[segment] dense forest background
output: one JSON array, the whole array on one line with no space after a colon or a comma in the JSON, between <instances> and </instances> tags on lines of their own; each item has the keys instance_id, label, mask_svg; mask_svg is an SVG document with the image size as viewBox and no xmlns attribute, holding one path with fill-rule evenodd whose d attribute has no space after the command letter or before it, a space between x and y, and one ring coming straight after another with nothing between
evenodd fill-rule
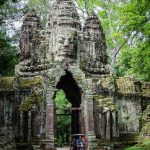
<instances>
[{"instance_id":1,"label":"dense forest background","mask_svg":"<svg viewBox=\"0 0 150 150\"><path fill-rule=\"evenodd\" d=\"M103 26L106 37L107 46L107 50L109 57L109 63L111 67L111 72L116 76L134 76L139 79L142 80L150 81L150 43L150 0L76 0L77 8L80 14L81 21L83 21L92 9L97 13L100 19ZM53 0L0 0L0 74L3 76L10 76L14 75L14 67L18 62L18 56L17 56L19 48L18 48L20 28L24 15L28 12L29 9L34 8L37 12L41 19L44 27L47 19L47 15L51 8L51 4L53 3Z\"/></svg>"}]
</instances>

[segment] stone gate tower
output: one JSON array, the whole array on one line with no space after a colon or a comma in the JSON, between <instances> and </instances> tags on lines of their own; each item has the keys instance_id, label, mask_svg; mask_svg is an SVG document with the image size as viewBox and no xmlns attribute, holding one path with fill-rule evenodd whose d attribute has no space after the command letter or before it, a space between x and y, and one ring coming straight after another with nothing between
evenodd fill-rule
<instances>
[{"instance_id":1,"label":"stone gate tower","mask_svg":"<svg viewBox=\"0 0 150 150\"><path fill-rule=\"evenodd\" d=\"M94 80L102 76L107 76L109 73L107 66L107 59L105 37L103 33L103 29L99 20L95 13L93 12L88 16L86 20L83 28L82 28L77 10L72 0L56 0L52 7L46 27L42 28L40 24L40 20L33 9L29 12L24 20L23 25L21 30L20 45L20 62L18 66L16 66L16 76L24 78L29 78L38 76L42 76L44 89L43 93L44 97L44 104L45 102L43 113L45 113L45 118L41 116L42 120L45 120L45 124L40 127L42 131L45 136L43 142L45 138L45 146L46 150L50 149L50 147L54 147L55 131L56 126L55 121L55 111L54 98L56 93L58 89L63 89L67 97L72 105L72 122L71 126L72 134L85 133L89 140L89 149L92 149L92 141L95 140L94 126L93 113L93 99L95 94L94 90Z\"/></svg>"}]
</instances>

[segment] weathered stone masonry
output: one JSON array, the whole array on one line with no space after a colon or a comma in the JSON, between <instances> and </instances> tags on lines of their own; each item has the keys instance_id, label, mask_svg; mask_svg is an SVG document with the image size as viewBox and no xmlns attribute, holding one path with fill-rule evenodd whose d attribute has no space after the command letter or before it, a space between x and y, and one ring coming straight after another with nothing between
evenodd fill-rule
<instances>
[{"instance_id":1,"label":"weathered stone masonry","mask_svg":"<svg viewBox=\"0 0 150 150\"><path fill-rule=\"evenodd\" d=\"M76 8L74 4L71 0L56 0L52 7L46 27L42 27L39 18L33 9L26 15L21 29L20 44L20 61L15 69L16 77L0 77L0 150L6 149L10 150L17 149L35 149L48 150L55 147L56 128L55 119L55 109L54 98L56 93L59 89L63 89L67 97L70 101L72 105L72 125L71 123L72 134L77 133L85 133L89 140L88 149L94 149L99 138L100 142L116 140L123 143L127 140L132 141L136 140L137 135L139 132L139 115L146 107L150 103L149 99L150 95L150 83L146 82L141 82L129 77L124 77L116 79L110 75L107 61L106 44L102 26L96 14L92 12L87 18L82 28Z\"/></svg>"}]
</instances>

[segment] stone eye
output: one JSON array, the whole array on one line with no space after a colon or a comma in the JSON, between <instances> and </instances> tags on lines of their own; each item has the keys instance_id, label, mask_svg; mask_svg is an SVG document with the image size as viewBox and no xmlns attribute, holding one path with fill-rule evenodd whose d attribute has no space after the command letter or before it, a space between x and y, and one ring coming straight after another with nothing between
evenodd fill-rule
<instances>
[{"instance_id":1,"label":"stone eye","mask_svg":"<svg viewBox=\"0 0 150 150\"><path fill-rule=\"evenodd\" d=\"M72 43L74 42L73 38L69 38L68 40L71 44Z\"/></svg>"}]
</instances>

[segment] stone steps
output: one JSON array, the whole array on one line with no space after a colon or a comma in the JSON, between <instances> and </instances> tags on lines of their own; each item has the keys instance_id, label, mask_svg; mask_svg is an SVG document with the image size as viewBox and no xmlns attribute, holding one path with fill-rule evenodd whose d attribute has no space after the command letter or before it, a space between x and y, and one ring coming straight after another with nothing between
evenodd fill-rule
<instances>
[{"instance_id":1,"label":"stone steps","mask_svg":"<svg viewBox=\"0 0 150 150\"><path fill-rule=\"evenodd\" d=\"M32 145L33 149L34 150L41 150L40 145Z\"/></svg>"},{"instance_id":2,"label":"stone steps","mask_svg":"<svg viewBox=\"0 0 150 150\"><path fill-rule=\"evenodd\" d=\"M127 142L125 141L134 142L138 141L138 133L122 133L124 134L120 134L119 137L120 141L121 141L125 142L123 141Z\"/></svg>"}]
</instances>

